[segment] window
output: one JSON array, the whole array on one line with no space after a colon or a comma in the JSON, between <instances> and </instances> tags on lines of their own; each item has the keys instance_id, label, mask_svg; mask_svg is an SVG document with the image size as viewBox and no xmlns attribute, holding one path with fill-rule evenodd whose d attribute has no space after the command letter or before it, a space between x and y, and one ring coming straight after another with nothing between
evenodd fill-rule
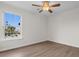
<instances>
[{"instance_id":1,"label":"window","mask_svg":"<svg viewBox=\"0 0 79 59\"><path fill-rule=\"evenodd\" d=\"M5 12L4 15L4 21L5 29L4 30L5 34L4 32L5 38L6 40L10 39L8 40L15 39L21 39L22 37L22 31L21 20L21 16L11 13L7 12Z\"/></svg>"}]
</instances>

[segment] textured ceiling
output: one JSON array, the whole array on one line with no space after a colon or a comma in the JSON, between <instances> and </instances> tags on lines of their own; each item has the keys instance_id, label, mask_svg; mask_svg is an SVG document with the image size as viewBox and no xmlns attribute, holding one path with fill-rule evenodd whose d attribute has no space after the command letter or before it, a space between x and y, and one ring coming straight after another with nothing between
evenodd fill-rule
<instances>
[{"instance_id":1,"label":"textured ceiling","mask_svg":"<svg viewBox=\"0 0 79 59\"><path fill-rule=\"evenodd\" d=\"M53 13L51 14L50 13L45 11L39 14L44 15L45 15L45 16L55 14L68 10L76 8L79 8L79 1L52 1L50 2L51 4L56 3L60 3L62 5L59 7L55 7L57 8L53 9ZM38 11L38 7L32 6L32 4L41 4L43 2L39 1L18 1L12 2L6 1L8 2L2 2L4 3L12 5L26 10L31 12L34 13L38 14L39 9Z\"/></svg>"}]
</instances>

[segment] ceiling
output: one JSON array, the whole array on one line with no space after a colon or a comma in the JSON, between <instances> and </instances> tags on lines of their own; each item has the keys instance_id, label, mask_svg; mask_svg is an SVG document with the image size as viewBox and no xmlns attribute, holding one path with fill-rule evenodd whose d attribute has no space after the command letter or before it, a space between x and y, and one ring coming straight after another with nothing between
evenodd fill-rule
<instances>
[{"instance_id":1,"label":"ceiling","mask_svg":"<svg viewBox=\"0 0 79 59\"><path fill-rule=\"evenodd\" d=\"M53 9L53 13L52 14L46 11L45 11L41 13L40 14L45 16L50 15L56 14L64 11L76 8L79 8L79 1L50 1L51 4L56 3L60 3L62 5L59 7L55 7L57 8ZM39 14L39 13L38 10L39 12L38 7L32 6L32 4L41 4L43 2L39 1L12 1L14 2L10 1L4 1L3 3L9 4L14 6L17 7L21 8L33 13Z\"/></svg>"}]
</instances>

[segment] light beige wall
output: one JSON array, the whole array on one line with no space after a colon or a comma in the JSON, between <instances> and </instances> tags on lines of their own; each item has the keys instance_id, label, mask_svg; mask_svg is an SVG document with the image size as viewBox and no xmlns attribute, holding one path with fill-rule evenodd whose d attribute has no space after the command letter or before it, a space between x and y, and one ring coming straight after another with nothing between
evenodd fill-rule
<instances>
[{"instance_id":1,"label":"light beige wall","mask_svg":"<svg viewBox=\"0 0 79 59\"><path fill-rule=\"evenodd\" d=\"M61 14L54 15L50 17L49 21L48 25L49 24L48 28L49 32L49 40L53 41L64 44L76 47L79 47L79 8L75 8L77 9L68 10L60 13Z\"/></svg>"},{"instance_id":2,"label":"light beige wall","mask_svg":"<svg viewBox=\"0 0 79 59\"><path fill-rule=\"evenodd\" d=\"M0 35L0 40L3 40L3 41L0 41L0 51L1 51L5 50L19 47L24 46L35 43L43 41L45 41L45 40L47 37L47 18L43 16L37 14L33 14L25 10L18 8L8 5L5 6L7 7L3 7L1 11L0 9L0 16L4 13L4 12L9 11L13 12L22 16L22 25L23 29L22 27L23 31L23 38L22 39L10 40L5 40L4 41L3 33L4 33L3 30L2 26L0 25ZM2 18L3 17L0 17L1 20L0 19L0 24L3 22L1 22Z\"/></svg>"}]
</instances>

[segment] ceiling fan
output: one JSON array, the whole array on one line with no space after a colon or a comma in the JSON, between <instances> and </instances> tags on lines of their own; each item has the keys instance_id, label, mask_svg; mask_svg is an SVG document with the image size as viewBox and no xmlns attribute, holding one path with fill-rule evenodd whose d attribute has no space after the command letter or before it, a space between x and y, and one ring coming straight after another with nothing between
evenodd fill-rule
<instances>
[{"instance_id":1,"label":"ceiling fan","mask_svg":"<svg viewBox=\"0 0 79 59\"><path fill-rule=\"evenodd\" d=\"M54 4L50 5L49 2L50 1L43 1L42 5L40 5L32 4L32 6L40 7L42 9L38 12L41 13L43 11L47 11L51 13L53 12L52 9L52 8L57 7L61 6L60 5L60 3L56 4Z\"/></svg>"}]
</instances>

